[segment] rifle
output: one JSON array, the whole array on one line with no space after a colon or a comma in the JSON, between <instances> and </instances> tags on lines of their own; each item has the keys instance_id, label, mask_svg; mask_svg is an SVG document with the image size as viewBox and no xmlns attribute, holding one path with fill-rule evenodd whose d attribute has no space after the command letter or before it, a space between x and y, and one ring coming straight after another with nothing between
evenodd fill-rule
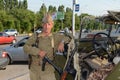
<instances>
[{"instance_id":1,"label":"rifle","mask_svg":"<svg viewBox=\"0 0 120 80\"><path fill-rule=\"evenodd\" d=\"M71 68L71 64L73 57L75 53L78 49L78 43L77 42L79 41L75 41L75 46L73 50L72 50L70 55L69 58L69 59L65 67L61 76L60 80L66 80L66 78L68 74L69 73L73 75L74 77L76 73L76 71L73 67L72 71L70 68ZM81 54L81 60L83 60L87 58L95 53L94 49L93 51L90 52L84 55Z\"/></svg>"},{"instance_id":2,"label":"rifle","mask_svg":"<svg viewBox=\"0 0 120 80\"><path fill-rule=\"evenodd\" d=\"M69 57L69 59L63 71L61 68L54 64L55 63L51 61L53 60L50 60L46 55L43 59L42 66L42 71L46 70L45 69L45 66L46 62L47 62L52 65L57 72L58 72L61 77L60 76L60 80L66 80L67 74L69 73L73 75L75 75L76 72L74 68L72 67L71 69L71 63L74 55L77 50L77 44L75 44L75 48L71 51L71 53ZM71 40L72 38L72 37L66 33L65 35L67 35Z\"/></svg>"},{"instance_id":3,"label":"rifle","mask_svg":"<svg viewBox=\"0 0 120 80\"><path fill-rule=\"evenodd\" d=\"M45 69L45 66L46 62L47 62L53 66L54 68L59 74L60 76L62 73L62 69L55 65L52 61L53 60L51 60L46 56L45 56L42 61L43 61L42 64L42 71L46 70Z\"/></svg>"},{"instance_id":4,"label":"rifle","mask_svg":"<svg viewBox=\"0 0 120 80\"><path fill-rule=\"evenodd\" d=\"M71 50L71 54L69 59L66 65L64 70L61 69L61 68L54 64L55 63L46 56L43 58L42 67L42 71L46 70L45 69L45 66L46 62L47 62L52 65L57 72L58 72L61 77L60 80L66 80L67 74L69 73L73 75L76 73L75 69L71 69L71 63L74 55L77 49L77 48L76 46L73 50L72 52Z\"/></svg>"},{"instance_id":5,"label":"rifle","mask_svg":"<svg viewBox=\"0 0 120 80\"><path fill-rule=\"evenodd\" d=\"M77 44L75 42L75 47L71 52L71 53L69 57L69 59L65 67L61 76L61 79L59 80L66 80L67 74L69 73L73 75L76 73L75 69L71 69L71 63L74 55L77 50Z\"/></svg>"}]
</instances>

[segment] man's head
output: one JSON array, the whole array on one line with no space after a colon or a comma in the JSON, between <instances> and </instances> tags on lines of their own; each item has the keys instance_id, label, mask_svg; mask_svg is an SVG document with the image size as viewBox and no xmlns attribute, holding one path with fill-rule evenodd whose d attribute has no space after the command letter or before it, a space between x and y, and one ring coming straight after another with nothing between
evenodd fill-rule
<instances>
[{"instance_id":1,"label":"man's head","mask_svg":"<svg viewBox=\"0 0 120 80\"><path fill-rule=\"evenodd\" d=\"M50 14L48 12L44 17L42 21L43 25L42 23L43 28L43 32L45 33L49 33L47 34L51 33L51 31L53 27L54 23L52 18Z\"/></svg>"}]
</instances>

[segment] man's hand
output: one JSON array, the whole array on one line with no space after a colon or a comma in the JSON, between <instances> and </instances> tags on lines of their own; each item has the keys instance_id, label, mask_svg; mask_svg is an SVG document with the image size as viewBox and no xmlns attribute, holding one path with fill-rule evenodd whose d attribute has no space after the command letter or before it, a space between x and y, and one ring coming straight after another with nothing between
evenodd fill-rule
<instances>
[{"instance_id":1,"label":"man's hand","mask_svg":"<svg viewBox=\"0 0 120 80\"><path fill-rule=\"evenodd\" d=\"M40 50L39 54L41 58L44 58L46 54L46 52L42 50Z\"/></svg>"},{"instance_id":2,"label":"man's hand","mask_svg":"<svg viewBox=\"0 0 120 80\"><path fill-rule=\"evenodd\" d=\"M60 42L58 46L58 50L59 52L63 52L64 50L64 43L62 42Z\"/></svg>"}]
</instances>

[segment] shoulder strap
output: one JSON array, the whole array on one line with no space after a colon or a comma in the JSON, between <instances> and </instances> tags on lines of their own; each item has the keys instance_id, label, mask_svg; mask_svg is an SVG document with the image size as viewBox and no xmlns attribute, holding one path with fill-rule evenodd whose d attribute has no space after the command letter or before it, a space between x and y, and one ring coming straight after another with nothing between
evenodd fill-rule
<instances>
[{"instance_id":1,"label":"shoulder strap","mask_svg":"<svg viewBox=\"0 0 120 80\"><path fill-rule=\"evenodd\" d=\"M52 34L52 38L51 43L53 49L54 47L54 39Z\"/></svg>"},{"instance_id":2,"label":"shoulder strap","mask_svg":"<svg viewBox=\"0 0 120 80\"><path fill-rule=\"evenodd\" d=\"M35 36L35 44L37 48L38 46L38 41L39 43L38 38L38 33L36 33Z\"/></svg>"},{"instance_id":3,"label":"shoulder strap","mask_svg":"<svg viewBox=\"0 0 120 80\"><path fill-rule=\"evenodd\" d=\"M35 36L35 45L39 46L37 45L39 41L38 42L38 37L41 37L43 35L39 34L35 34L36 38ZM53 50L54 48L54 39L52 34L51 36L51 43Z\"/></svg>"}]
</instances>

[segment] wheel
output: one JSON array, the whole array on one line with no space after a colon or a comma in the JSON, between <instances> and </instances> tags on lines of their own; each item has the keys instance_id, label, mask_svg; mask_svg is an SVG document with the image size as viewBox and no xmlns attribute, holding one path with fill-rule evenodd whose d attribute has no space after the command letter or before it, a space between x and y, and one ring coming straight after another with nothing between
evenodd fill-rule
<instances>
[{"instance_id":1,"label":"wheel","mask_svg":"<svg viewBox=\"0 0 120 80\"><path fill-rule=\"evenodd\" d=\"M4 59L4 63L0 66L0 68L4 68L2 69L7 68L5 67L11 63L11 60L9 56L8 56Z\"/></svg>"},{"instance_id":2,"label":"wheel","mask_svg":"<svg viewBox=\"0 0 120 80\"><path fill-rule=\"evenodd\" d=\"M11 60L9 56L7 58L7 64L8 66L11 62Z\"/></svg>"},{"instance_id":3,"label":"wheel","mask_svg":"<svg viewBox=\"0 0 120 80\"><path fill-rule=\"evenodd\" d=\"M100 32L100 33L95 34L92 41L93 41L93 48L98 56L104 58L110 59L110 60L114 58L115 56L117 47L114 41L113 40L108 34ZM101 35L101 37L97 37L100 35Z\"/></svg>"}]
</instances>

